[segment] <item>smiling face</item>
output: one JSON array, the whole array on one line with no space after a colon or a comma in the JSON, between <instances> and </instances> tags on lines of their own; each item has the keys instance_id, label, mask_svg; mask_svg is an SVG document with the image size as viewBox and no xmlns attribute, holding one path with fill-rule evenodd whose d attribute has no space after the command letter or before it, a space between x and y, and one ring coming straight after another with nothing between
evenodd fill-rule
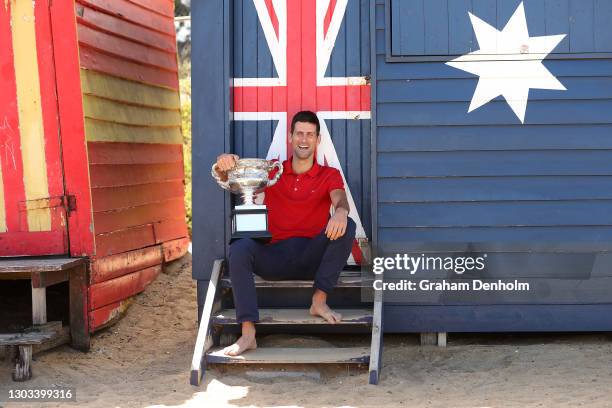
<instances>
[{"instance_id":1,"label":"smiling face","mask_svg":"<svg viewBox=\"0 0 612 408\"><path fill-rule=\"evenodd\" d=\"M315 151L316 146L320 143L320 134L317 134L316 124L306 122L301 122L297 121L295 125L293 133L289 137L289 141L291 145L294 156L300 159L307 159L313 156Z\"/></svg>"}]
</instances>

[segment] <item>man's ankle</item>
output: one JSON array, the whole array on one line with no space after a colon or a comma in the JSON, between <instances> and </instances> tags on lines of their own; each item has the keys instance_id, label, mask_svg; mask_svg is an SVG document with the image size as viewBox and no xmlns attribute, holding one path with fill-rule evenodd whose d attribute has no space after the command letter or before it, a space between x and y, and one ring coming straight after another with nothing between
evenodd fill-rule
<instances>
[{"instance_id":1,"label":"man's ankle","mask_svg":"<svg viewBox=\"0 0 612 408\"><path fill-rule=\"evenodd\" d=\"M326 304L327 298L327 294L323 291L319 289L316 289L312 297L312 303L315 304Z\"/></svg>"},{"instance_id":2,"label":"man's ankle","mask_svg":"<svg viewBox=\"0 0 612 408\"><path fill-rule=\"evenodd\" d=\"M254 339L256 332L255 325L253 322L247 321L246 322L242 322L242 336L249 337L253 337Z\"/></svg>"}]
</instances>

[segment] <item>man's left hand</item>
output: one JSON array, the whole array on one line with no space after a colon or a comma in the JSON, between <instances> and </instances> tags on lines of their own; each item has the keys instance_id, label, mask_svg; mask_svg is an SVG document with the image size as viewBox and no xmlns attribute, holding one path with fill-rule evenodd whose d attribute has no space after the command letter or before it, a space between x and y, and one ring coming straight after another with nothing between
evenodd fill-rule
<instances>
[{"instance_id":1,"label":"man's left hand","mask_svg":"<svg viewBox=\"0 0 612 408\"><path fill-rule=\"evenodd\" d=\"M329 220L325 232L326 236L331 240L335 240L341 237L346 233L348 213L345 208L337 208L333 215Z\"/></svg>"}]
</instances>

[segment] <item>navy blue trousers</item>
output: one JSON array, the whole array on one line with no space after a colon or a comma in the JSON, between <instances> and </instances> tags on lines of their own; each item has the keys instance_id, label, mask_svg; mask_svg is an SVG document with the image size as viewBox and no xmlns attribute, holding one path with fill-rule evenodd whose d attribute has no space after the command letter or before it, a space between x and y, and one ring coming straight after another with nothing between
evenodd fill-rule
<instances>
[{"instance_id":1,"label":"navy blue trousers","mask_svg":"<svg viewBox=\"0 0 612 408\"><path fill-rule=\"evenodd\" d=\"M321 290L329 294L337 283L340 274L348 258L355 237L356 225L352 219L348 218L347 230L343 236L335 240L329 240L325 234L325 228L313 238L297 237L284 240L271 244L267 244L248 238L235 241L230 245L229 254L229 270L232 286L237 322L251 321L255 322L259 320L256 292L253 273L267 280L314 280L313 287Z\"/></svg>"}]
</instances>

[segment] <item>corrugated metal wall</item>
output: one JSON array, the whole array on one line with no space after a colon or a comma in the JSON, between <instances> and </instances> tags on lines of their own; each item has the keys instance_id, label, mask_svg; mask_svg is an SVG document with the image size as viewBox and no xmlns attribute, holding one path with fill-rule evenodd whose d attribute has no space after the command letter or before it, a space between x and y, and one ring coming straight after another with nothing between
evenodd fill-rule
<instances>
[{"instance_id":1,"label":"corrugated metal wall","mask_svg":"<svg viewBox=\"0 0 612 408\"><path fill-rule=\"evenodd\" d=\"M378 239L380 246L397 247L421 252L435 247L458 252L480 251L489 253L484 277L524 278L536 288L526 295L491 294L485 297L456 296L443 298L414 299L415 306L389 305L386 309L386 331L610 330L612 274L612 139L612 55L579 55L545 59L544 66L565 85L568 91L530 90L524 125L518 120L504 99L499 97L468 114L468 107L479 77L446 65L440 56L461 54L478 49L467 12L473 12L501 31L520 1L436 2L437 6L419 1L404 2L376 0L376 113L378 208ZM553 2L525 2L530 36L572 32L554 52L612 52L610 39L600 33L609 31L594 8L611 11L610 2L577 1ZM432 38L425 26L442 19L447 32ZM432 57L402 62L388 62L387 55ZM544 16L544 3L552 9Z\"/></svg>"}]
</instances>

